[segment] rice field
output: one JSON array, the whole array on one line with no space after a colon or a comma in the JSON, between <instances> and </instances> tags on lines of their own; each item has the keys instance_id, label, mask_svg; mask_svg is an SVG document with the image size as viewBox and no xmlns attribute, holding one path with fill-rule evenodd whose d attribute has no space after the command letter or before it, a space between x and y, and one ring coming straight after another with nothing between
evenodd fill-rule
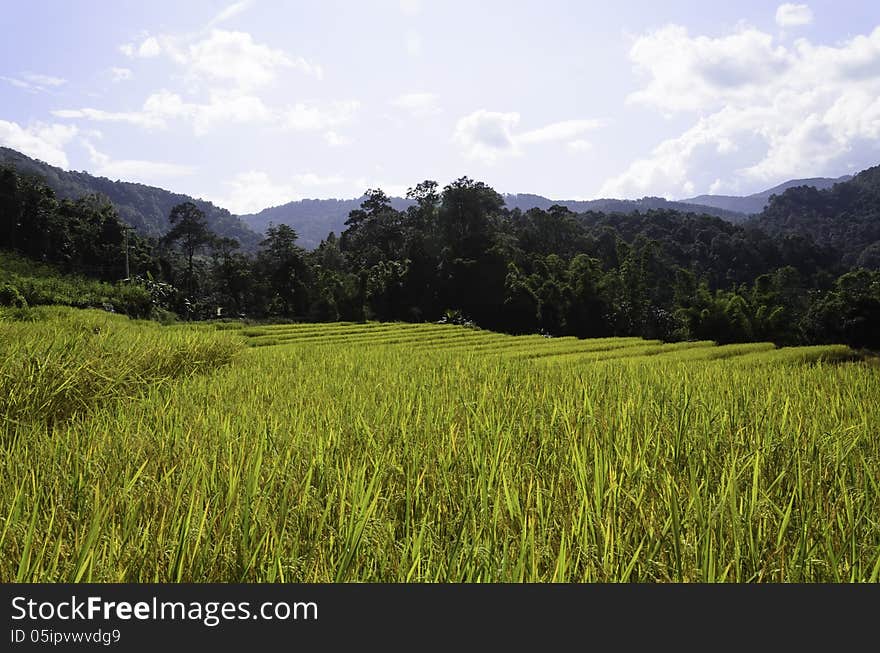
<instances>
[{"instance_id":1,"label":"rice field","mask_svg":"<svg viewBox=\"0 0 880 653\"><path fill-rule=\"evenodd\" d=\"M711 342L665 343L629 338L583 339L504 335L452 325L378 324L162 326L89 311L52 309L40 323L0 320L0 582L877 582L880 570L880 369L840 346L777 349L770 343L718 346Z\"/></svg>"}]
</instances>

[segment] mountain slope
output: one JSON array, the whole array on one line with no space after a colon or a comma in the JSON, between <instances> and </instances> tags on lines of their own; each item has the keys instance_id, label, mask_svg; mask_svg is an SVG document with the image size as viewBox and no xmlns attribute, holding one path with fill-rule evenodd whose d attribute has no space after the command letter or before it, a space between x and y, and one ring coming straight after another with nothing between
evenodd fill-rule
<instances>
[{"instance_id":1,"label":"mountain slope","mask_svg":"<svg viewBox=\"0 0 880 653\"><path fill-rule=\"evenodd\" d=\"M299 236L298 243L307 249L314 249L332 231L338 235L347 228L344 224L350 212L359 208L365 197L351 199L304 199L265 209L255 214L240 215L241 220L259 234L263 234L270 224L285 224L294 228ZM410 200L399 198L391 198L393 209L402 210L415 203Z\"/></svg>"},{"instance_id":2,"label":"mountain slope","mask_svg":"<svg viewBox=\"0 0 880 653\"><path fill-rule=\"evenodd\" d=\"M834 248L840 256L842 264L847 268L856 267L880 269L880 165L863 171L851 179L824 189L801 185L789 188L780 194L776 195L763 211L749 220L748 224L756 227L773 236L793 235L808 236L818 244Z\"/></svg>"},{"instance_id":3,"label":"mountain slope","mask_svg":"<svg viewBox=\"0 0 880 653\"><path fill-rule=\"evenodd\" d=\"M215 233L238 240L244 249L254 249L262 237L228 211L209 202L159 188L131 182L115 181L83 172L67 171L34 159L9 148L0 147L0 165L8 165L23 173L40 175L60 198L75 199L91 193L97 193L107 197L115 206L121 219L146 236L159 237L169 230L168 216L173 206L186 201L192 201L205 213L208 224Z\"/></svg>"},{"instance_id":4,"label":"mountain slope","mask_svg":"<svg viewBox=\"0 0 880 653\"><path fill-rule=\"evenodd\" d=\"M751 215L759 213L766 207L772 195L778 195L790 188L801 186L807 186L822 190L830 188L839 183L852 179L852 175L845 175L838 178L813 178L790 180L766 190L746 196L710 195L702 195L680 201L691 204L704 205Z\"/></svg>"}]
</instances>

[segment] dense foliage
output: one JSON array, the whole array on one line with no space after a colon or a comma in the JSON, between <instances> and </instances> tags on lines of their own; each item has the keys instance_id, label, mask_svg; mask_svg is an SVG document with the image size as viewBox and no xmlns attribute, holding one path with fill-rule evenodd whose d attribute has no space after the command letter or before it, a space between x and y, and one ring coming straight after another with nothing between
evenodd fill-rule
<instances>
[{"instance_id":1,"label":"dense foliage","mask_svg":"<svg viewBox=\"0 0 880 653\"><path fill-rule=\"evenodd\" d=\"M224 237L233 238L242 243L243 248L250 250L256 247L261 237L227 210L216 206L212 203L147 185L93 176L85 172L67 171L28 157L12 149L0 147L0 166L6 166L16 169L19 173L42 177L59 199L76 199L89 195L98 195L115 207L123 221L145 236L159 238L169 229L169 213L174 206L191 200L203 212L212 231Z\"/></svg>"},{"instance_id":2,"label":"dense foliage","mask_svg":"<svg viewBox=\"0 0 880 653\"><path fill-rule=\"evenodd\" d=\"M225 316L272 317L319 321L353 320L468 321L498 331L586 337L631 336L665 340L705 339L725 343L767 340L782 344L838 343L880 349L880 234L874 212L880 195L877 169L823 192L794 188L773 199L765 213L738 226L711 216L665 210L629 214L575 213L559 205L525 211L506 208L504 197L485 184L463 177L442 188L428 180L408 190L409 207L398 211L382 190L369 189L359 209L351 210L340 235L331 233L311 252L300 247L296 230L285 224L270 225L255 255L240 251L238 241L214 235L204 214L195 203L179 203L168 213L172 228L160 241L128 236L113 207L94 197L59 201L42 181L5 168L0 175L0 247L106 280L121 279L127 248L131 280L147 289L156 308L190 318ZM806 196L813 208L799 212Z\"/></svg>"},{"instance_id":3,"label":"dense foliage","mask_svg":"<svg viewBox=\"0 0 880 653\"><path fill-rule=\"evenodd\" d=\"M798 234L812 238L819 244L830 246L839 254L842 264L848 267L880 268L880 165L861 172L848 182L837 184L826 190L817 190L808 186L802 186L789 189L780 195L774 196L764 212L751 221L758 227L771 235Z\"/></svg>"}]
</instances>

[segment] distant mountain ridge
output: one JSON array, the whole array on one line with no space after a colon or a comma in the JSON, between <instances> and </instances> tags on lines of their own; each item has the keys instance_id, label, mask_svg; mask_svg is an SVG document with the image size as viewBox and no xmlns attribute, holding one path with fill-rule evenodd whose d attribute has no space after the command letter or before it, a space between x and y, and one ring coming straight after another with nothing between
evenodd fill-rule
<instances>
[{"instance_id":1,"label":"distant mountain ridge","mask_svg":"<svg viewBox=\"0 0 880 653\"><path fill-rule=\"evenodd\" d=\"M352 199L305 199L266 209L254 214L240 215L241 219L253 229L263 233L270 223L291 225L299 234L299 243L307 249L314 249L331 231L339 235L345 228L345 223L351 211L359 208L364 197ZM534 208L545 210L554 205L561 205L576 213L591 211L610 213L632 213L638 211L644 212L653 209L664 209L712 215L733 222L741 222L748 217L744 214L715 207L671 201L656 197L646 197L636 200L601 199L593 200L553 200L536 194L502 194L507 208L525 211ZM391 204L397 210L404 210L415 203L405 198L391 197Z\"/></svg>"},{"instance_id":2,"label":"distant mountain ridge","mask_svg":"<svg viewBox=\"0 0 880 653\"><path fill-rule=\"evenodd\" d=\"M239 216L243 222L255 231L263 234L270 224L285 224L294 228L299 236L298 243L306 249L315 249L332 231L339 235L346 228L344 224L352 210L359 209L364 197L349 199L304 199L265 209L255 214L247 214ZM415 203L409 199L393 197L390 202L395 210L404 210Z\"/></svg>"},{"instance_id":3,"label":"distant mountain ridge","mask_svg":"<svg viewBox=\"0 0 880 653\"><path fill-rule=\"evenodd\" d=\"M837 183L845 182L853 179L852 175L845 175L837 178L813 178L790 180L769 189L743 197L739 196L715 195L707 194L681 200L684 203L704 205L749 215L758 214L766 207L772 195L779 195L788 189L801 186L807 186L822 190L831 188Z\"/></svg>"},{"instance_id":4,"label":"distant mountain ridge","mask_svg":"<svg viewBox=\"0 0 880 653\"><path fill-rule=\"evenodd\" d=\"M635 200L605 198L592 200L556 200L533 194L502 194L507 208L525 211L534 208L546 210L555 205L561 205L576 213L595 212L627 214L659 209L710 215L735 223L740 223L763 210L772 195L779 195L789 188L807 186L822 190L853 178L849 174L838 178L815 178L790 180L769 189L743 197L736 196L706 195L675 201L657 197L645 197ZM299 243L308 249L313 249L331 232L338 234L344 231L349 212L360 207L362 197L353 199L304 199L265 209L257 213L240 216L243 221L261 234L271 223L292 225L299 235ZM403 210L414 203L406 198L391 198L393 208Z\"/></svg>"},{"instance_id":5,"label":"distant mountain ridge","mask_svg":"<svg viewBox=\"0 0 880 653\"><path fill-rule=\"evenodd\" d=\"M590 211L609 213L633 213L659 209L706 214L735 222L745 219L746 215L741 213L707 205L701 205L689 202L668 200L664 198L648 196L634 200L604 198L592 200L552 200L538 195L528 194L504 194L506 206L511 209L518 208L524 211L534 208L547 209L554 205L561 205L576 213L582 213Z\"/></svg>"},{"instance_id":6,"label":"distant mountain ridge","mask_svg":"<svg viewBox=\"0 0 880 653\"><path fill-rule=\"evenodd\" d=\"M8 148L0 147L0 165L8 165L25 174L35 174L43 177L59 198L75 199L88 194L96 193L107 197L116 208L121 219L143 235L157 237L164 235L170 227L168 217L173 206L186 201L192 201L204 212L210 228L218 235L237 239L245 250L254 250L263 237L230 212L209 202L159 188L137 183L110 180L104 177L97 177L85 172L66 171Z\"/></svg>"}]
</instances>

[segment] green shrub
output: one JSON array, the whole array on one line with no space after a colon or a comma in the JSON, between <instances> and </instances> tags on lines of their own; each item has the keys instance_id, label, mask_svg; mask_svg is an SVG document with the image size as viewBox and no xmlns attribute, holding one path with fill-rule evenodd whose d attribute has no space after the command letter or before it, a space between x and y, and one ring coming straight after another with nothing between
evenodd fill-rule
<instances>
[{"instance_id":1,"label":"green shrub","mask_svg":"<svg viewBox=\"0 0 880 653\"><path fill-rule=\"evenodd\" d=\"M28 303L16 286L9 283L2 283L0 286L0 306L7 306L17 308L26 308Z\"/></svg>"}]
</instances>

